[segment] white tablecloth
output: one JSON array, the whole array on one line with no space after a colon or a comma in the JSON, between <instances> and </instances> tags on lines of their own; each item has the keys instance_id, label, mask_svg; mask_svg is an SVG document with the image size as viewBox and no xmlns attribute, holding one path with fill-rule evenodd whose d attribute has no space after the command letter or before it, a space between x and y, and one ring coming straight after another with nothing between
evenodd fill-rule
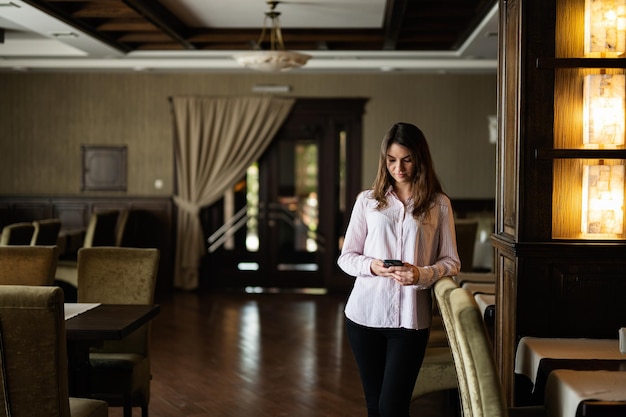
<instances>
[{"instance_id":1,"label":"white tablecloth","mask_svg":"<svg viewBox=\"0 0 626 417\"><path fill-rule=\"evenodd\" d=\"M575 417L577 408L581 401L588 400L626 401L626 372L612 371L580 371L559 369L551 372L548 377L545 396L546 414L551 417Z\"/></svg>"},{"instance_id":2,"label":"white tablecloth","mask_svg":"<svg viewBox=\"0 0 626 417\"><path fill-rule=\"evenodd\" d=\"M490 307L494 307L496 302L496 296L493 294L488 294L476 293L474 297L479 307L484 318L485 318L486 312Z\"/></svg>"},{"instance_id":3,"label":"white tablecloth","mask_svg":"<svg viewBox=\"0 0 626 417\"><path fill-rule=\"evenodd\" d=\"M467 282L462 284L462 288L466 289L468 291L473 294L481 293L486 294L495 294L495 283L479 283Z\"/></svg>"},{"instance_id":4,"label":"white tablecloth","mask_svg":"<svg viewBox=\"0 0 626 417\"><path fill-rule=\"evenodd\" d=\"M65 313L65 320L67 320L78 315L83 313L100 305L100 303L64 303Z\"/></svg>"},{"instance_id":5,"label":"white tablecloth","mask_svg":"<svg viewBox=\"0 0 626 417\"><path fill-rule=\"evenodd\" d=\"M626 360L626 354L622 354L619 349L619 343L618 339L599 339L577 338L549 338L523 337L518 344L515 360L515 373L524 375L529 378L534 386L540 362L543 358L560 359L601 359Z\"/></svg>"},{"instance_id":6,"label":"white tablecloth","mask_svg":"<svg viewBox=\"0 0 626 417\"><path fill-rule=\"evenodd\" d=\"M495 277L495 273L470 272L460 272L452 278L461 286L465 283L471 282L472 283L488 283L495 284L496 279Z\"/></svg>"}]
</instances>

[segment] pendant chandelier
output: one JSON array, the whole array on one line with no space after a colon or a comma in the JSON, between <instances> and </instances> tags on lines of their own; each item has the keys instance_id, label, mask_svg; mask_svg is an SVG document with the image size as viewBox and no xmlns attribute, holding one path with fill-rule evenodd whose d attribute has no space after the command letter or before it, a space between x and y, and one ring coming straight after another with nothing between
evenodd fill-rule
<instances>
[{"instance_id":1,"label":"pendant chandelier","mask_svg":"<svg viewBox=\"0 0 626 417\"><path fill-rule=\"evenodd\" d=\"M253 51L245 53L235 54L233 57L239 64L247 68L268 72L285 71L304 66L311 57L310 55L300 53L286 50L283 39L279 21L280 12L276 11L275 8L279 1L273 1L270 0L266 1L270 8L265 14L262 31ZM261 45L265 38L269 27L270 45L270 50L263 50Z\"/></svg>"}]
</instances>

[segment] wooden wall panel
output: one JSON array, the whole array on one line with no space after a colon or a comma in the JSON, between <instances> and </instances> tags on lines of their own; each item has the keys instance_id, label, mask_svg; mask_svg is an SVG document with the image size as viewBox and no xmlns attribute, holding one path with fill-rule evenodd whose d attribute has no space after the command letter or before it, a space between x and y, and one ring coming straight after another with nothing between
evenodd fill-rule
<instances>
[{"instance_id":1,"label":"wooden wall panel","mask_svg":"<svg viewBox=\"0 0 626 417\"><path fill-rule=\"evenodd\" d=\"M30 221L53 217L60 218L62 223L61 233L66 233L84 230L87 226L92 213L113 210L129 210L125 246L140 247L154 247L159 249L161 253L157 291L162 292L170 291L173 286L174 244L174 208L172 200L168 198L115 197L97 198L99 197L66 196L59 197L39 196L27 197L0 197L0 209L2 225L22 221Z\"/></svg>"}]
</instances>

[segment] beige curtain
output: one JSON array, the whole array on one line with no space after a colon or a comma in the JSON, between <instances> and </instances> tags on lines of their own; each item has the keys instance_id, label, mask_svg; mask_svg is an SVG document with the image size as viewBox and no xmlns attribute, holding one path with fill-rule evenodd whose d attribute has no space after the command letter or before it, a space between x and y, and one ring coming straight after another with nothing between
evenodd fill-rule
<instances>
[{"instance_id":1,"label":"beige curtain","mask_svg":"<svg viewBox=\"0 0 626 417\"><path fill-rule=\"evenodd\" d=\"M215 202L244 175L247 168L261 156L290 112L295 99L260 96L262 97L171 97L175 129L175 159L177 182L177 194L173 197L178 209L174 287L189 290L197 288L199 282L198 275L201 258L206 250L202 228L198 214L200 209Z\"/></svg>"}]
</instances>

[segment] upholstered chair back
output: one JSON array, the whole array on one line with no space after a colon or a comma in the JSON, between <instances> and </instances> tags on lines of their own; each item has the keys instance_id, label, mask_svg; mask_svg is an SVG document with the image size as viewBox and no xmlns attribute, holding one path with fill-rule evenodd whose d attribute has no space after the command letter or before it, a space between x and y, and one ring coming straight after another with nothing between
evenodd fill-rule
<instances>
[{"instance_id":1,"label":"upholstered chair back","mask_svg":"<svg viewBox=\"0 0 626 417\"><path fill-rule=\"evenodd\" d=\"M78 302L118 304L153 304L159 260L159 250L154 248L94 247L78 250ZM124 406L124 416L131 416L133 406L141 406L142 416L147 417L150 394L150 330L151 326L149 322L120 341L107 341L101 349L94 349L90 355L92 374L92 394L97 398L106 399L110 406Z\"/></svg>"},{"instance_id":2,"label":"upholstered chair back","mask_svg":"<svg viewBox=\"0 0 626 417\"><path fill-rule=\"evenodd\" d=\"M459 389L459 395L461 399L461 405L464 416L471 416L471 410L468 409L470 402L468 395L468 389L464 374L465 373L462 361L462 356L460 352L458 343L453 328L454 325L451 314L450 295L451 291L460 288L452 277L442 277L435 284L433 290L435 298L444 326L448 338L448 342L453 356Z\"/></svg>"},{"instance_id":3,"label":"upholstered chair back","mask_svg":"<svg viewBox=\"0 0 626 417\"><path fill-rule=\"evenodd\" d=\"M7 285L52 285L54 279L58 257L58 250L57 246L0 246L0 284Z\"/></svg>"},{"instance_id":4,"label":"upholstered chair back","mask_svg":"<svg viewBox=\"0 0 626 417\"><path fill-rule=\"evenodd\" d=\"M62 225L60 219L56 218L49 219L45 219L33 221L34 233L31 241L31 245L44 245L48 246L53 245L57 245L60 231Z\"/></svg>"},{"instance_id":5,"label":"upholstered chair back","mask_svg":"<svg viewBox=\"0 0 626 417\"><path fill-rule=\"evenodd\" d=\"M154 248L93 247L95 248L81 248L78 252L78 302L85 303L132 304L153 304L159 260L159 250ZM148 331L149 325L147 325L132 334L123 341L115 341L107 342L102 352L132 352L146 354L148 338L144 333Z\"/></svg>"},{"instance_id":6,"label":"upholstered chair back","mask_svg":"<svg viewBox=\"0 0 626 417\"><path fill-rule=\"evenodd\" d=\"M505 417L509 415L494 358L493 349L486 331L484 322L480 311L472 295L464 289L459 288L451 291L449 297L454 334L458 345L464 371L464 376L467 386L467 392L470 403L471 417Z\"/></svg>"},{"instance_id":7,"label":"upholstered chair back","mask_svg":"<svg viewBox=\"0 0 626 417\"><path fill-rule=\"evenodd\" d=\"M505 399L494 357L492 344L487 332L481 311L471 293L458 285L453 278L445 277L436 282L434 288L435 295L449 340L456 368L463 415L465 417L546 417L545 406L511 407L506 406Z\"/></svg>"},{"instance_id":8,"label":"upholstered chair back","mask_svg":"<svg viewBox=\"0 0 626 417\"><path fill-rule=\"evenodd\" d=\"M60 343L60 339L65 340L63 294L61 290L55 287L0 286L0 331L2 335L2 351L6 380L12 415L49 416L69 416L69 400L67 370L67 352L65 343Z\"/></svg>"},{"instance_id":9,"label":"upholstered chair back","mask_svg":"<svg viewBox=\"0 0 626 417\"><path fill-rule=\"evenodd\" d=\"M96 212L92 213L85 235L83 247L110 246L116 246L116 231L118 219L120 212L115 210L115 211Z\"/></svg>"},{"instance_id":10,"label":"upholstered chair back","mask_svg":"<svg viewBox=\"0 0 626 417\"><path fill-rule=\"evenodd\" d=\"M105 246L115 246L117 240L116 229L120 211L110 211L96 212L92 213L84 237L81 248L87 248ZM61 259L58 264L57 268L56 277L58 285L63 285L67 292L71 291L75 294L78 284L78 280L77 259Z\"/></svg>"},{"instance_id":11,"label":"upholstered chair back","mask_svg":"<svg viewBox=\"0 0 626 417\"><path fill-rule=\"evenodd\" d=\"M35 228L31 222L21 222L7 225L3 227L0 237L0 246L9 245L30 245Z\"/></svg>"},{"instance_id":12,"label":"upholstered chair back","mask_svg":"<svg viewBox=\"0 0 626 417\"><path fill-rule=\"evenodd\" d=\"M130 210L123 210L119 213L118 220L116 225L115 234L115 242L114 246L123 246L126 228L130 214Z\"/></svg>"},{"instance_id":13,"label":"upholstered chair back","mask_svg":"<svg viewBox=\"0 0 626 417\"><path fill-rule=\"evenodd\" d=\"M79 290L79 302L97 302L113 304L149 304L153 303L159 259L159 250L155 248L101 247L93 247L91 248L81 248L78 252Z\"/></svg>"},{"instance_id":14,"label":"upholstered chair back","mask_svg":"<svg viewBox=\"0 0 626 417\"><path fill-rule=\"evenodd\" d=\"M97 400L79 399L70 399L68 392L68 371L63 292L59 287L2 285L0 289L0 327L3 395L4 399L0 404L4 416L25 417L103 417L109 415L106 403Z\"/></svg>"},{"instance_id":15,"label":"upholstered chair back","mask_svg":"<svg viewBox=\"0 0 626 417\"><path fill-rule=\"evenodd\" d=\"M474 267L473 263L479 219L455 219L455 230L456 234L457 248L461 263L461 271L472 272Z\"/></svg>"}]
</instances>

